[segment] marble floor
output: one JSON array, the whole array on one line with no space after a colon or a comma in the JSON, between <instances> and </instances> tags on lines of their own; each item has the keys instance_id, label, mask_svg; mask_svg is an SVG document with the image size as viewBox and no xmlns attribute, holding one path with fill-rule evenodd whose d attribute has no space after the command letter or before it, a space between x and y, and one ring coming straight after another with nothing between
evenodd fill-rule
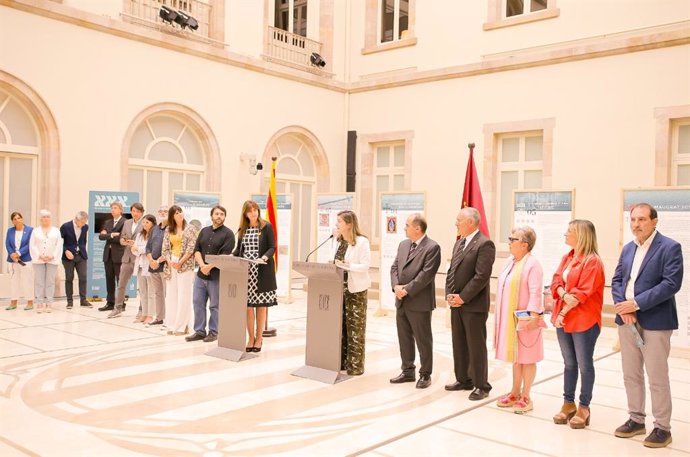
<instances>
[{"instance_id":1,"label":"marble floor","mask_svg":"<svg viewBox=\"0 0 690 457\"><path fill-rule=\"evenodd\" d=\"M303 292L295 292L295 301L270 310L270 324L277 329L278 337L265 339L260 357L236 363L204 355L215 343L186 343L182 337L168 336L156 327L147 328L132 322L136 301L129 306L123 318L109 320L95 308L67 310L59 301L53 314L0 310L0 456L143 456L326 455L416 456L435 455L532 455L555 456L635 455L690 456L690 359L670 359L673 399L673 443L666 449L650 450L642 446L643 435L628 440L615 438L611 432L627 418L619 354L612 350L615 338L614 329L604 329L595 353L597 373L590 427L580 431L553 424L551 417L561 407L562 363L553 328L545 332L545 360L539 364L533 395L535 410L522 416L495 407L495 399L510 389L510 365L490 359L490 380L494 387L488 400L469 402L466 392L445 392L444 384L453 380L450 329L446 327L446 308L434 312L435 364L431 388L416 390L414 384L392 385L387 380L400 372L394 315L374 317L375 302L371 302L367 326L366 374L331 386L289 374L304 363L306 302Z\"/></svg>"}]
</instances>

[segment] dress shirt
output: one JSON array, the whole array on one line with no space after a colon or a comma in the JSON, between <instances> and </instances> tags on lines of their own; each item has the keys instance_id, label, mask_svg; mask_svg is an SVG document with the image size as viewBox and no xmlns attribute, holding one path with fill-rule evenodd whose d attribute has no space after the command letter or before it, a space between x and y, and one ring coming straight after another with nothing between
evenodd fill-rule
<instances>
[{"instance_id":1,"label":"dress shirt","mask_svg":"<svg viewBox=\"0 0 690 457\"><path fill-rule=\"evenodd\" d=\"M642 263L656 235L657 231L655 229L652 234L644 243L640 244L636 238L633 240L637 247L631 268L630 279L627 285L625 293L627 300L634 300L634 286Z\"/></svg>"}]
</instances>

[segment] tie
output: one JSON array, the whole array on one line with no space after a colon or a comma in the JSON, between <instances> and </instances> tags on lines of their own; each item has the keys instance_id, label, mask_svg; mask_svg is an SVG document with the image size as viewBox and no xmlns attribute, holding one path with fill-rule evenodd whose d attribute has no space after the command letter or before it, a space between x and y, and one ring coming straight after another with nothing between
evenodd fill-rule
<instances>
[{"instance_id":1,"label":"tie","mask_svg":"<svg viewBox=\"0 0 690 457\"><path fill-rule=\"evenodd\" d=\"M417 247L417 243L415 242L414 241L411 245L410 249L408 253L408 260L412 254L416 249Z\"/></svg>"},{"instance_id":2,"label":"tie","mask_svg":"<svg viewBox=\"0 0 690 457\"><path fill-rule=\"evenodd\" d=\"M462 238L462 239L456 242L456 249L454 249L454 256L447 274L446 288L449 293L453 293L455 284L454 283L454 274L460 262L460 255L464 249L466 241L466 238Z\"/></svg>"}]
</instances>

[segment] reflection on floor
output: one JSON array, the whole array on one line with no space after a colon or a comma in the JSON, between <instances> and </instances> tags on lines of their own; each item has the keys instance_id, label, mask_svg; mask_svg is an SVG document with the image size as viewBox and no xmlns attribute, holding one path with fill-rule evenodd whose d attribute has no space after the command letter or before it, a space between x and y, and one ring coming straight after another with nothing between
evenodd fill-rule
<instances>
[{"instance_id":1,"label":"reflection on floor","mask_svg":"<svg viewBox=\"0 0 690 457\"><path fill-rule=\"evenodd\" d=\"M434 312L435 364L431 388L416 390L414 384L392 385L387 380L400 372L394 312L385 317L368 316L366 374L332 386L290 375L304 363L305 321L305 297L297 291L295 301L270 310L269 321L278 331L278 337L265 340L261 356L237 364L204 355L215 343L186 343L182 337L168 336L157 327L148 328L132 322L136 302L129 306L123 318L109 320L94 308L66 310L60 302L52 314L0 310L0 456L131 456L154 455L212 457L230 455L336 455L363 454L383 456L428 455L646 455L690 455L690 360L670 359L673 399L673 445L658 451L642 447L642 435L629 440L615 438L611 432L627 418L619 354L612 352L615 335L612 329L604 329L595 353L597 373L590 427L583 431L553 424L550 417L561 407L562 361L553 330L548 330L545 340L545 359L539 366L533 394L535 409L523 417L495 407L495 399L510 389L510 365L490 360L491 397L482 402L470 402L466 392L445 392L443 385L452 381L452 354L445 308Z\"/></svg>"}]
</instances>

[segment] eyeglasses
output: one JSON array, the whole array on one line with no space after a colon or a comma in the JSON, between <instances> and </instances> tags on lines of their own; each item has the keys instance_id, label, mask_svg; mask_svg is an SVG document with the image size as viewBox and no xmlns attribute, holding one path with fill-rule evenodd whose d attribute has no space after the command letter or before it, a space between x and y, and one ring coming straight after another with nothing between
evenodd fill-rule
<instances>
[{"instance_id":1,"label":"eyeglasses","mask_svg":"<svg viewBox=\"0 0 690 457\"><path fill-rule=\"evenodd\" d=\"M523 241L518 238L510 237L509 237L508 240L510 243L518 241Z\"/></svg>"}]
</instances>

